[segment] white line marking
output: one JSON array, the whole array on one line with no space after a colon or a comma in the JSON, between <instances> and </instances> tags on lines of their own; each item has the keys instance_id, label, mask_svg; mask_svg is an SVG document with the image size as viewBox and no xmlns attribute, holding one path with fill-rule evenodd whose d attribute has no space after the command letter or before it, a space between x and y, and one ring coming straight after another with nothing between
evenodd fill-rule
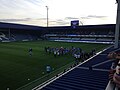
<instances>
[{"instance_id":1,"label":"white line marking","mask_svg":"<svg viewBox=\"0 0 120 90\"><path fill-rule=\"evenodd\" d=\"M104 64L115 60L113 58L112 60L108 60L97 64L91 66L94 67Z\"/></svg>"},{"instance_id":2,"label":"white line marking","mask_svg":"<svg viewBox=\"0 0 120 90\"><path fill-rule=\"evenodd\" d=\"M108 72L110 70L104 69L102 69L92 68L92 70L99 71L107 71ZM76 67L80 69L85 69L89 70L89 68L87 67Z\"/></svg>"}]
</instances>

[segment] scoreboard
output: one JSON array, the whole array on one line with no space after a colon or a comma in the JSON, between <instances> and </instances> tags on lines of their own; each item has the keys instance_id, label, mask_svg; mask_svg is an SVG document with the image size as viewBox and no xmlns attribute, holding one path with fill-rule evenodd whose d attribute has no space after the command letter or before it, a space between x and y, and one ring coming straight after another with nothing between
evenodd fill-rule
<instances>
[{"instance_id":1,"label":"scoreboard","mask_svg":"<svg viewBox=\"0 0 120 90\"><path fill-rule=\"evenodd\" d=\"M75 29L76 28L79 26L79 20L73 20L75 21L71 21L71 27Z\"/></svg>"}]
</instances>

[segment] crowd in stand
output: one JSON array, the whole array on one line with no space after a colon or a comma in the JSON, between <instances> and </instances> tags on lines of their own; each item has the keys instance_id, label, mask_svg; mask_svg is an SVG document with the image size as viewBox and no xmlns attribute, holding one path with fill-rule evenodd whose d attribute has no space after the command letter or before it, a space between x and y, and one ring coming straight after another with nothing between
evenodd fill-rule
<instances>
[{"instance_id":1,"label":"crowd in stand","mask_svg":"<svg viewBox=\"0 0 120 90\"><path fill-rule=\"evenodd\" d=\"M113 81L113 84L117 84L116 85L120 90L120 52L112 52L108 54L108 58L113 59L111 60L115 60L114 61L112 64L109 74L109 78L112 83Z\"/></svg>"}]
</instances>

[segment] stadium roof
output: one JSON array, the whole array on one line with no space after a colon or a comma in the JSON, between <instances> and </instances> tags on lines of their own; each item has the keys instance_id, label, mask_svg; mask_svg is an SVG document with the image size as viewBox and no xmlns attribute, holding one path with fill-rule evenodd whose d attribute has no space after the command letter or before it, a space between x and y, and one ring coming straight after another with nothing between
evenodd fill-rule
<instances>
[{"instance_id":1,"label":"stadium roof","mask_svg":"<svg viewBox=\"0 0 120 90\"><path fill-rule=\"evenodd\" d=\"M39 30L43 28L44 27L36 26L28 25L20 24L8 23L0 22L0 28L9 29L7 28L13 29L17 29L30 30Z\"/></svg>"},{"instance_id":2,"label":"stadium roof","mask_svg":"<svg viewBox=\"0 0 120 90\"><path fill-rule=\"evenodd\" d=\"M69 29L73 29L72 26L63 26L49 27L44 27L29 25L20 24L8 23L0 22L0 28L6 29L10 29L8 28L12 29L16 29L20 30L18 29L23 30L42 30L47 28L49 31L49 29L62 30ZM111 28L115 28L115 24L104 24L100 25L83 25L76 28L77 29L98 29L105 28L103 29L108 28L106 29Z\"/></svg>"}]
</instances>

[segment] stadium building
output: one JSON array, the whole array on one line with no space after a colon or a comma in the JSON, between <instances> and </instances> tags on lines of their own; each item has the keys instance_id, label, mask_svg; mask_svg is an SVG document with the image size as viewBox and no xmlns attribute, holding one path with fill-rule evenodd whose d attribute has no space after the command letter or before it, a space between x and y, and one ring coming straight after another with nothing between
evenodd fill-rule
<instances>
[{"instance_id":1,"label":"stadium building","mask_svg":"<svg viewBox=\"0 0 120 90\"><path fill-rule=\"evenodd\" d=\"M115 24L95 25L85 25L74 28L72 26L54 27L43 27L27 25L15 24L9 23L5 23L1 22L0 25L0 41L3 42L25 41L46 40L53 41L72 42L76 42L95 43L114 44L115 34ZM109 60L109 58L107 58L108 53L114 51L120 51L118 50L113 48L113 46L109 46L111 47L107 48L88 59L86 61L79 64L71 67L69 69L63 70L65 71L61 73L48 80L41 84L36 86L34 86L30 89L35 90L80 90L109 90L111 89L107 89L110 84L109 79L109 72L111 65L114 61L115 60ZM17 89L18 90L28 90L25 86ZM112 85L112 89L114 87L113 83ZM32 84L28 84L29 87Z\"/></svg>"},{"instance_id":2,"label":"stadium building","mask_svg":"<svg viewBox=\"0 0 120 90\"><path fill-rule=\"evenodd\" d=\"M91 25L74 26L76 23L77 25L80 23L73 22L71 26L56 27L45 27L26 25L7 23L0 22L0 45L1 58L5 57L4 58L3 60L1 59L2 65L0 62L1 80L1 84L0 89L13 90L13 89L20 90L120 90L120 53L119 44L120 36L119 38L120 20L120 4L120 0L116 0L117 5L118 4L116 24L93 25ZM69 67L65 68L61 72L53 74L54 70L51 66L47 64L47 69L49 69L46 75L41 78L46 77L46 79L45 80L41 79L38 78L40 74L39 71L40 64L42 60L43 59L39 60L39 56L43 49L44 44L40 46L42 46L41 52L40 49L39 44L42 44L37 42L39 46L31 44L30 46L33 46L33 48L30 47L31 51L31 55L29 57L26 53L26 48L31 42L29 44L29 41L54 41L61 42L58 45L63 42L70 42L69 44L72 42L96 43L97 43L97 46L93 48L99 47L102 42L102 45L107 44L106 47L108 48L102 48L102 51L96 52L92 50L92 55L87 58L85 58L85 52L80 52L80 54L84 60L79 62L77 56L77 60L75 57L75 62L70 65ZM23 42L28 41L28 43L23 45L25 45L25 47L20 46L18 51L14 52L18 47L20 43L18 43L14 45L10 43L9 47L5 46L10 42L14 42L17 41L25 41ZM51 54L50 50L60 50L57 48L53 48L47 47L49 54L44 53L44 57L50 56L50 57L56 61L56 56L53 58ZM72 54L76 48L72 46L70 50ZM60 46L60 49L62 53L62 55L64 51L64 47ZM12 56L12 60L8 60L11 59L4 54L11 54L8 56ZM64 63L68 60L69 56L67 58L63 57L62 59L64 59ZM36 77L36 74L38 79L32 81L33 77ZM39 67L33 69L32 65L36 66L37 64L38 66ZM49 57L49 61L47 59L47 63L48 63L52 62ZM28 74L24 73L26 70L31 73ZM77 48L77 50L81 51L81 48ZM32 51L35 51L36 49L36 53L32 53ZM46 73L43 70L42 75ZM24 82L28 83L27 84L23 85ZM20 84L20 86L15 84L15 83ZM42 84L39 82L43 80ZM86 47L90 49L92 48L90 47ZM27 74L24 77L23 74ZM62 64L60 63L56 63L57 66L57 64ZM18 68L16 67L18 67L18 66L22 68ZM23 72L18 72L21 70ZM3 43L3 42L7 42L8 43ZM66 47L65 50L68 50ZM31 60L26 60L26 59L30 59ZM15 70L16 73L14 73L14 70ZM20 74L22 74L22 78ZM52 77L49 75L53 75ZM15 57L13 56L18 55ZM22 56L22 59L18 59L21 58ZM12 47L15 46L15 48ZM16 68L18 69L12 69ZM53 72L50 71L53 70ZM2 48L4 47L5 49ZM30 71L33 70L32 72ZM48 22L47 25L48 26Z\"/></svg>"}]
</instances>

